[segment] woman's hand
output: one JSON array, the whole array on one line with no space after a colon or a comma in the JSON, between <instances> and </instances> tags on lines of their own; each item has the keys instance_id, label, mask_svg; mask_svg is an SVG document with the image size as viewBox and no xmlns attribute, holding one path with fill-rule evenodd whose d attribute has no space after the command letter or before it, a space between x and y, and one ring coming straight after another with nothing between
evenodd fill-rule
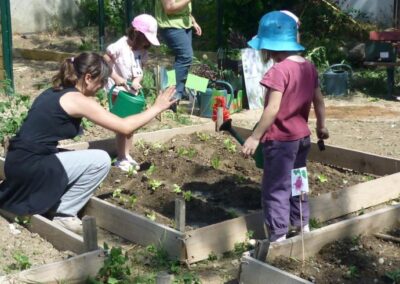
<instances>
[{"instance_id":1,"label":"woman's hand","mask_svg":"<svg viewBox=\"0 0 400 284\"><path fill-rule=\"evenodd\" d=\"M165 90L160 92L153 106L160 109L162 111L169 109L169 108L172 104L176 103L177 99L171 100L176 90L175 91L175 86L170 86Z\"/></svg>"},{"instance_id":2,"label":"woman's hand","mask_svg":"<svg viewBox=\"0 0 400 284\"><path fill-rule=\"evenodd\" d=\"M257 139L251 135L252 136L248 137L243 145L242 152L245 156L246 157L254 155L255 152L260 142L259 139Z\"/></svg>"}]
</instances>

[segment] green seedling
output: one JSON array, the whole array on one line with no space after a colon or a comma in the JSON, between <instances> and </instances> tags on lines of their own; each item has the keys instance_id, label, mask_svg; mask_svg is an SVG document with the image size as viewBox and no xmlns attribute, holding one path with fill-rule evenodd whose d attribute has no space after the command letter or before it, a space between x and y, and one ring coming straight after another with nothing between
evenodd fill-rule
<instances>
[{"instance_id":1,"label":"green seedling","mask_svg":"<svg viewBox=\"0 0 400 284\"><path fill-rule=\"evenodd\" d=\"M154 211L153 211L146 213L146 214L145 216L149 219L153 221L157 220L156 219L156 215Z\"/></svg>"},{"instance_id":2,"label":"green seedling","mask_svg":"<svg viewBox=\"0 0 400 284\"><path fill-rule=\"evenodd\" d=\"M137 201L137 197L133 194L128 198L128 202L132 208L134 207Z\"/></svg>"},{"instance_id":3,"label":"green seedling","mask_svg":"<svg viewBox=\"0 0 400 284\"><path fill-rule=\"evenodd\" d=\"M164 145L161 143L155 142L157 143L153 143L152 146L153 149L162 149L160 150L164 149Z\"/></svg>"},{"instance_id":4,"label":"green seedling","mask_svg":"<svg viewBox=\"0 0 400 284\"><path fill-rule=\"evenodd\" d=\"M218 258L216 253L212 251L208 256L208 260L211 261L216 261Z\"/></svg>"},{"instance_id":5,"label":"green seedling","mask_svg":"<svg viewBox=\"0 0 400 284\"><path fill-rule=\"evenodd\" d=\"M359 272L356 266L349 266L347 273L346 271L346 276L349 278L358 278L359 276Z\"/></svg>"},{"instance_id":6,"label":"green seedling","mask_svg":"<svg viewBox=\"0 0 400 284\"><path fill-rule=\"evenodd\" d=\"M89 120L85 118L82 118L82 122L81 123L82 127L84 130L88 130L90 128L94 126L94 123Z\"/></svg>"},{"instance_id":7,"label":"green seedling","mask_svg":"<svg viewBox=\"0 0 400 284\"><path fill-rule=\"evenodd\" d=\"M216 156L214 156L211 160L211 165L214 169L218 169L220 166L220 161L221 163L220 157Z\"/></svg>"},{"instance_id":8,"label":"green seedling","mask_svg":"<svg viewBox=\"0 0 400 284\"><path fill-rule=\"evenodd\" d=\"M172 190L173 192L178 194L182 193L182 190L180 186L176 184L173 184L173 189Z\"/></svg>"},{"instance_id":9,"label":"green seedling","mask_svg":"<svg viewBox=\"0 0 400 284\"><path fill-rule=\"evenodd\" d=\"M137 172L133 166L131 165L129 168L128 173L127 171L127 175L130 179L131 178L135 175L138 173Z\"/></svg>"},{"instance_id":10,"label":"green seedling","mask_svg":"<svg viewBox=\"0 0 400 284\"><path fill-rule=\"evenodd\" d=\"M29 216L18 216L14 218L14 222L15 222L20 225L22 225L22 226L30 224L31 220L31 217Z\"/></svg>"},{"instance_id":11,"label":"green seedling","mask_svg":"<svg viewBox=\"0 0 400 284\"><path fill-rule=\"evenodd\" d=\"M177 150L178 156L181 157L186 156L188 154L188 150L187 149L183 147L179 147Z\"/></svg>"},{"instance_id":12,"label":"green seedling","mask_svg":"<svg viewBox=\"0 0 400 284\"><path fill-rule=\"evenodd\" d=\"M139 139L136 143L135 146L139 149L143 150L147 148L146 147L145 143L143 139Z\"/></svg>"},{"instance_id":13,"label":"green seedling","mask_svg":"<svg viewBox=\"0 0 400 284\"><path fill-rule=\"evenodd\" d=\"M196 132L196 135L199 140L203 142L205 142L209 140L210 139L210 135L206 133L198 132Z\"/></svg>"},{"instance_id":14,"label":"green seedling","mask_svg":"<svg viewBox=\"0 0 400 284\"><path fill-rule=\"evenodd\" d=\"M197 154L197 150L191 147L187 148L183 147L179 147L178 150L178 155L179 157L183 157L185 156L191 158L192 158Z\"/></svg>"},{"instance_id":15,"label":"green seedling","mask_svg":"<svg viewBox=\"0 0 400 284\"><path fill-rule=\"evenodd\" d=\"M112 197L115 198L121 198L122 190L121 188L118 188L114 190L112 194Z\"/></svg>"},{"instance_id":16,"label":"green seedling","mask_svg":"<svg viewBox=\"0 0 400 284\"><path fill-rule=\"evenodd\" d=\"M190 202L193 196L191 191L189 190L187 191L183 191L183 197L186 202Z\"/></svg>"},{"instance_id":17,"label":"green seedling","mask_svg":"<svg viewBox=\"0 0 400 284\"><path fill-rule=\"evenodd\" d=\"M237 218L238 216L237 212L233 209L228 209L227 212L230 218Z\"/></svg>"},{"instance_id":18,"label":"green seedling","mask_svg":"<svg viewBox=\"0 0 400 284\"><path fill-rule=\"evenodd\" d=\"M396 269L396 270L388 272L385 274L389 279L393 281L393 283L400 283L400 269Z\"/></svg>"},{"instance_id":19,"label":"green seedling","mask_svg":"<svg viewBox=\"0 0 400 284\"><path fill-rule=\"evenodd\" d=\"M187 156L191 159L195 156L196 156L197 152L197 150L191 147L189 147Z\"/></svg>"},{"instance_id":20,"label":"green seedling","mask_svg":"<svg viewBox=\"0 0 400 284\"><path fill-rule=\"evenodd\" d=\"M351 239L351 243L354 245L359 245L360 243L360 238L361 236L359 235L357 236L353 236Z\"/></svg>"},{"instance_id":21,"label":"green seedling","mask_svg":"<svg viewBox=\"0 0 400 284\"><path fill-rule=\"evenodd\" d=\"M28 256L25 255L21 253L17 252L18 253L13 254L13 258L17 262L11 265L12 266L11 268L15 270L24 270L30 268L32 265L29 260Z\"/></svg>"},{"instance_id":22,"label":"green seedling","mask_svg":"<svg viewBox=\"0 0 400 284\"><path fill-rule=\"evenodd\" d=\"M362 207L359 211L358 213L359 217L360 215L364 215L365 213L365 208Z\"/></svg>"},{"instance_id":23,"label":"green seedling","mask_svg":"<svg viewBox=\"0 0 400 284\"><path fill-rule=\"evenodd\" d=\"M236 144L234 144L232 140L228 138L224 140L224 145L225 149L226 149L231 153L236 153Z\"/></svg>"},{"instance_id":24,"label":"green seedling","mask_svg":"<svg viewBox=\"0 0 400 284\"><path fill-rule=\"evenodd\" d=\"M314 218L310 218L309 221L309 225L311 229L317 229L322 227L322 225L320 221L318 219Z\"/></svg>"},{"instance_id":25,"label":"green seedling","mask_svg":"<svg viewBox=\"0 0 400 284\"><path fill-rule=\"evenodd\" d=\"M374 177L372 176L363 176L362 179L362 181L369 181L374 180Z\"/></svg>"},{"instance_id":26,"label":"green seedling","mask_svg":"<svg viewBox=\"0 0 400 284\"><path fill-rule=\"evenodd\" d=\"M162 184L162 182L155 179L151 179L149 182L150 188L151 186L152 191L156 191Z\"/></svg>"},{"instance_id":27,"label":"green seedling","mask_svg":"<svg viewBox=\"0 0 400 284\"><path fill-rule=\"evenodd\" d=\"M249 240L254 238L254 231L250 230L248 231L247 231L246 235L246 239Z\"/></svg>"},{"instance_id":28,"label":"green seedling","mask_svg":"<svg viewBox=\"0 0 400 284\"><path fill-rule=\"evenodd\" d=\"M245 182L246 181L246 177L242 175L235 174L234 177L235 182L239 184L241 184Z\"/></svg>"},{"instance_id":29,"label":"green seedling","mask_svg":"<svg viewBox=\"0 0 400 284\"><path fill-rule=\"evenodd\" d=\"M318 181L322 183L324 183L328 181L328 178L323 174L318 174L317 177Z\"/></svg>"},{"instance_id":30,"label":"green seedling","mask_svg":"<svg viewBox=\"0 0 400 284\"><path fill-rule=\"evenodd\" d=\"M152 163L148 169L147 168L146 174L147 176L151 176L155 171L156 170L156 166L153 164Z\"/></svg>"}]
</instances>

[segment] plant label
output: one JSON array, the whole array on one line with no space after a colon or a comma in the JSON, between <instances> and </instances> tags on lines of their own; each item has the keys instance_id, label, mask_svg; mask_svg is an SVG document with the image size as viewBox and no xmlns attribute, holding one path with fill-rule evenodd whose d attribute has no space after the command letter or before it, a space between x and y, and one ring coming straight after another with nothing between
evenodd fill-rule
<instances>
[{"instance_id":1,"label":"plant label","mask_svg":"<svg viewBox=\"0 0 400 284\"><path fill-rule=\"evenodd\" d=\"M309 191L308 176L306 167L302 167L302 168L293 169L291 172L291 180L292 196L297 196L302 194L303 193L308 193Z\"/></svg>"}]
</instances>

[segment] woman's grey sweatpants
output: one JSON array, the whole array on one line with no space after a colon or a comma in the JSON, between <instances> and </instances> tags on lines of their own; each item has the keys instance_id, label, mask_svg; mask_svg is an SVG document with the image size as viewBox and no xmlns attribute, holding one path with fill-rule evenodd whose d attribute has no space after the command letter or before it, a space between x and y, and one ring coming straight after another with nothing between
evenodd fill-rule
<instances>
[{"instance_id":1,"label":"woman's grey sweatpants","mask_svg":"<svg viewBox=\"0 0 400 284\"><path fill-rule=\"evenodd\" d=\"M101 182L106 178L111 166L111 160L107 152L100 150L93 149L89 150L83 150L60 152L56 154L57 157L63 166L68 176L68 186L67 190L62 197L56 213L74 216L80 211L87 202Z\"/></svg>"}]
</instances>

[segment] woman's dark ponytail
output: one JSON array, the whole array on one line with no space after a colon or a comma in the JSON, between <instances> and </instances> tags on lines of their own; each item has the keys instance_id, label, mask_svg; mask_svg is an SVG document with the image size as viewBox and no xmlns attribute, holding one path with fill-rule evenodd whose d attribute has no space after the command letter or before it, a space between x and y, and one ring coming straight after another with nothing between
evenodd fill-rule
<instances>
[{"instance_id":1,"label":"woman's dark ponytail","mask_svg":"<svg viewBox=\"0 0 400 284\"><path fill-rule=\"evenodd\" d=\"M53 85L53 89L58 90L73 87L75 86L77 82L87 74L90 74L93 79L99 78L104 85L108 78L111 74L111 70L107 63L102 56L94 52L90 53L85 52L80 54L76 57L68 58L63 61L60 67L59 71L52 79Z\"/></svg>"}]
</instances>

